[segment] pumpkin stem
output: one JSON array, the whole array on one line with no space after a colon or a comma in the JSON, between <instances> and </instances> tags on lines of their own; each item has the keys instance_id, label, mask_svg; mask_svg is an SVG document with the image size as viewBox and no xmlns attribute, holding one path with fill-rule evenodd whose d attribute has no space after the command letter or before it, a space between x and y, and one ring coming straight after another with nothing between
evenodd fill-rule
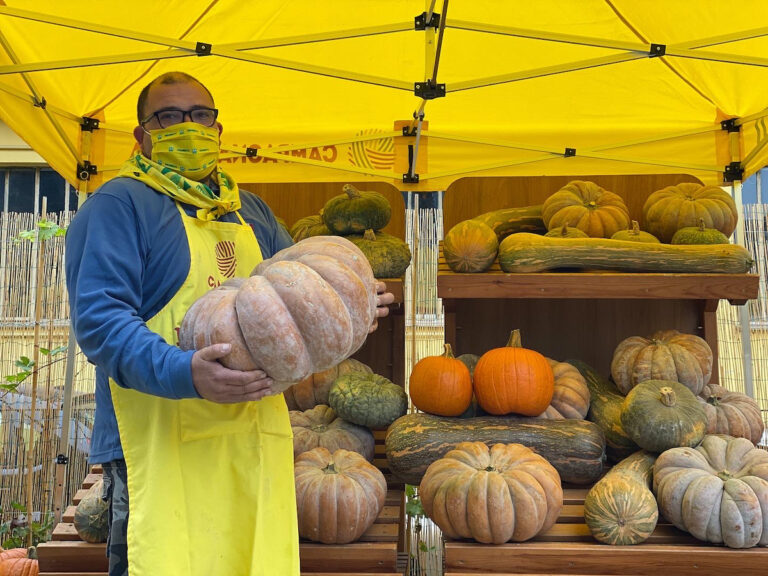
<instances>
[{"instance_id":1,"label":"pumpkin stem","mask_svg":"<svg viewBox=\"0 0 768 576\"><path fill-rule=\"evenodd\" d=\"M640 231L639 227L639 223L635 220L632 220L632 225L631 234L634 235L639 235Z\"/></svg>"},{"instance_id":2,"label":"pumpkin stem","mask_svg":"<svg viewBox=\"0 0 768 576\"><path fill-rule=\"evenodd\" d=\"M520 330L515 328L511 333L507 343L505 347L515 347L520 348L522 347Z\"/></svg>"},{"instance_id":3,"label":"pumpkin stem","mask_svg":"<svg viewBox=\"0 0 768 576\"><path fill-rule=\"evenodd\" d=\"M36 550L36 547L32 546L30 546L27 551L27 557L28 559L37 560L38 558Z\"/></svg>"},{"instance_id":4,"label":"pumpkin stem","mask_svg":"<svg viewBox=\"0 0 768 576\"><path fill-rule=\"evenodd\" d=\"M733 478L733 475L726 469L723 470L717 473L717 475L721 480L726 481Z\"/></svg>"},{"instance_id":5,"label":"pumpkin stem","mask_svg":"<svg viewBox=\"0 0 768 576\"><path fill-rule=\"evenodd\" d=\"M568 226L566 222L562 227L561 232L561 236L563 237L567 237L568 231Z\"/></svg>"},{"instance_id":6,"label":"pumpkin stem","mask_svg":"<svg viewBox=\"0 0 768 576\"><path fill-rule=\"evenodd\" d=\"M365 240L371 241L375 241L376 237L373 229L367 229L364 234L363 236Z\"/></svg>"},{"instance_id":7,"label":"pumpkin stem","mask_svg":"<svg viewBox=\"0 0 768 576\"><path fill-rule=\"evenodd\" d=\"M699 231L705 231L706 228L704 219L703 218L699 218Z\"/></svg>"},{"instance_id":8,"label":"pumpkin stem","mask_svg":"<svg viewBox=\"0 0 768 576\"><path fill-rule=\"evenodd\" d=\"M330 462L322 471L327 474L336 474L339 472L338 471L335 466L334 462Z\"/></svg>"},{"instance_id":9,"label":"pumpkin stem","mask_svg":"<svg viewBox=\"0 0 768 576\"><path fill-rule=\"evenodd\" d=\"M444 353L442 356L446 358L454 358L454 354L453 354L451 346L449 343L445 343L444 346Z\"/></svg>"},{"instance_id":10,"label":"pumpkin stem","mask_svg":"<svg viewBox=\"0 0 768 576\"><path fill-rule=\"evenodd\" d=\"M660 396L661 401L665 406L670 407L675 406L676 402L676 396L674 391L671 387L665 386L659 389L661 397Z\"/></svg>"},{"instance_id":11,"label":"pumpkin stem","mask_svg":"<svg viewBox=\"0 0 768 576\"><path fill-rule=\"evenodd\" d=\"M357 188L350 184L345 184L343 187L343 192L347 194L350 199L360 197L361 195L360 191Z\"/></svg>"},{"instance_id":12,"label":"pumpkin stem","mask_svg":"<svg viewBox=\"0 0 768 576\"><path fill-rule=\"evenodd\" d=\"M494 467L489 465L485 469L485 471L490 472L495 471L495 469Z\"/></svg>"},{"instance_id":13,"label":"pumpkin stem","mask_svg":"<svg viewBox=\"0 0 768 576\"><path fill-rule=\"evenodd\" d=\"M722 398L716 394L711 394L706 398L706 402L714 406L718 406L720 403Z\"/></svg>"}]
</instances>

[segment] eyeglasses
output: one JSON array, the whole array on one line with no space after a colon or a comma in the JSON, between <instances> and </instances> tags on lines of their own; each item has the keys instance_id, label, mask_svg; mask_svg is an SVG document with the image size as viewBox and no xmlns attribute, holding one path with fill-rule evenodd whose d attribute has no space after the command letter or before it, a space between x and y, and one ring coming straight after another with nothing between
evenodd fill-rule
<instances>
[{"instance_id":1,"label":"eyeglasses","mask_svg":"<svg viewBox=\"0 0 768 576\"><path fill-rule=\"evenodd\" d=\"M142 126L154 118L163 129L183 122L185 117L189 117L190 121L208 127L213 126L216 121L219 109L203 107L199 107L188 110L183 110L175 108L165 108L157 111L148 116L141 122Z\"/></svg>"}]
</instances>

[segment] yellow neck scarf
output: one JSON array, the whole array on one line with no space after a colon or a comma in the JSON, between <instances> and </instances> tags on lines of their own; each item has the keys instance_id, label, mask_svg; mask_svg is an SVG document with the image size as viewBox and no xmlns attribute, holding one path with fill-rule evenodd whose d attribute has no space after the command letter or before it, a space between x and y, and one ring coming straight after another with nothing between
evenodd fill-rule
<instances>
[{"instance_id":1,"label":"yellow neck scarf","mask_svg":"<svg viewBox=\"0 0 768 576\"><path fill-rule=\"evenodd\" d=\"M180 202L198 207L196 215L197 219L207 221L214 220L227 213L238 210L241 206L238 186L232 178L218 167L216 177L220 188L218 197L206 184L188 179L173 171L156 163L140 154L136 154L124 163L121 168L118 177L126 177L141 181L151 188Z\"/></svg>"}]
</instances>

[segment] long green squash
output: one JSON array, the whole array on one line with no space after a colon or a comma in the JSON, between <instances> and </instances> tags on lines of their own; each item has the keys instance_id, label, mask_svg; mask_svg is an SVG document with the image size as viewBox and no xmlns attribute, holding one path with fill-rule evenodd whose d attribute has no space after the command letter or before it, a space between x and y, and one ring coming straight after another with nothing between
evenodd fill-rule
<instances>
[{"instance_id":1,"label":"long green squash","mask_svg":"<svg viewBox=\"0 0 768 576\"><path fill-rule=\"evenodd\" d=\"M507 208L489 212L479 215L472 219L482 222L490 227L496 234L499 242L513 233L526 232L537 234L543 234L548 231L542 219L542 205L531 206L512 208Z\"/></svg>"},{"instance_id":2,"label":"long green squash","mask_svg":"<svg viewBox=\"0 0 768 576\"><path fill-rule=\"evenodd\" d=\"M607 457L614 462L623 459L639 450L639 446L627 435L622 426L620 417L624 396L620 394L618 388L595 371L591 366L580 360L567 360L568 363L574 365L580 372L585 379L590 391L591 401L587 419L597 424L602 430L605 436Z\"/></svg>"},{"instance_id":3,"label":"long green squash","mask_svg":"<svg viewBox=\"0 0 768 576\"><path fill-rule=\"evenodd\" d=\"M467 441L481 441L490 446L499 443L519 443L532 449L550 462L558 472L563 482L585 485L595 482L602 475L605 444L602 432L596 424L582 420L546 420L522 417L499 417L453 418L438 417L423 413L413 413L401 417L389 427L385 442L386 453L390 471L407 484L418 485L430 464L442 457L459 443Z\"/></svg>"},{"instance_id":4,"label":"long green squash","mask_svg":"<svg viewBox=\"0 0 768 576\"><path fill-rule=\"evenodd\" d=\"M629 456L617 464L589 490L585 499L584 508L585 521L595 539L606 544L617 545L634 545L645 541L655 529L658 518L658 508L656 499L650 488L654 464L656 460L656 454L641 450Z\"/></svg>"},{"instance_id":5,"label":"long green squash","mask_svg":"<svg viewBox=\"0 0 768 576\"><path fill-rule=\"evenodd\" d=\"M561 268L577 268L619 270L635 272L700 273L726 273L737 274L749 272L754 262L745 247L733 244L713 245L676 245L645 243L597 238L555 238L526 233L519 233L506 237L499 247L499 263L503 272L532 273Z\"/></svg>"}]
</instances>

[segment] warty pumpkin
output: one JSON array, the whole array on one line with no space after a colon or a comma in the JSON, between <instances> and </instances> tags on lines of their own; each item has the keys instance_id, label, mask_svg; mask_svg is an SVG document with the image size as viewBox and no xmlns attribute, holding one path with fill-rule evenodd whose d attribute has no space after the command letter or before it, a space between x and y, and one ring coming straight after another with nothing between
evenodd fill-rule
<instances>
[{"instance_id":1,"label":"warty pumpkin","mask_svg":"<svg viewBox=\"0 0 768 576\"><path fill-rule=\"evenodd\" d=\"M548 363L552 369L554 378L553 396L550 405L537 418L558 419L585 419L589 410L590 402L590 391L584 378L576 367L566 362L560 362L547 358Z\"/></svg>"},{"instance_id":2,"label":"warty pumpkin","mask_svg":"<svg viewBox=\"0 0 768 576\"><path fill-rule=\"evenodd\" d=\"M402 387L393 383L385 377L375 374L347 374L336 379L329 393L329 404L340 417L349 422L374 429L385 429L395 420L406 413L408 408L408 396Z\"/></svg>"},{"instance_id":3,"label":"warty pumpkin","mask_svg":"<svg viewBox=\"0 0 768 576\"><path fill-rule=\"evenodd\" d=\"M498 250L498 240L494 231L487 225L477 220L465 220L452 227L445 236L443 243L443 255L447 264L452 271L460 273L478 273L486 271L495 261Z\"/></svg>"},{"instance_id":4,"label":"warty pumpkin","mask_svg":"<svg viewBox=\"0 0 768 576\"><path fill-rule=\"evenodd\" d=\"M727 236L718 230L713 228L707 228L704 219L700 217L698 226L686 227L682 228L675 232L671 240L671 244L681 244L685 245L692 244L728 244L729 240Z\"/></svg>"},{"instance_id":5,"label":"warty pumpkin","mask_svg":"<svg viewBox=\"0 0 768 576\"><path fill-rule=\"evenodd\" d=\"M318 405L328 405L328 398L330 389L334 381L339 377L349 373L373 374L372 368L353 358L348 358L328 370L312 374L286 390L284 396L289 410L308 410Z\"/></svg>"},{"instance_id":6,"label":"warty pumpkin","mask_svg":"<svg viewBox=\"0 0 768 576\"><path fill-rule=\"evenodd\" d=\"M714 383L705 386L699 397L707 417L707 434L724 434L734 437L741 437L749 439L755 445L761 440L764 430L764 425L760 407L756 401L745 394L727 389Z\"/></svg>"},{"instance_id":7,"label":"warty pumpkin","mask_svg":"<svg viewBox=\"0 0 768 576\"><path fill-rule=\"evenodd\" d=\"M542 209L542 218L549 231L560 228L565 224L580 229L590 237L599 238L609 238L618 231L626 229L630 223L629 212L625 202L619 195L608 191L593 182L576 180L569 183L546 199Z\"/></svg>"},{"instance_id":8,"label":"warty pumpkin","mask_svg":"<svg viewBox=\"0 0 768 576\"><path fill-rule=\"evenodd\" d=\"M654 465L653 486L661 514L676 527L689 533L697 539L734 548L749 548L755 546L768 546L768 452L755 447L749 440L721 435L707 435L697 448L672 448L661 454Z\"/></svg>"},{"instance_id":9,"label":"warty pumpkin","mask_svg":"<svg viewBox=\"0 0 768 576\"><path fill-rule=\"evenodd\" d=\"M460 416L470 405L473 393L472 382L469 370L464 363L454 357L450 344L444 343L445 353L440 356L431 356L423 358L414 365L409 380L409 392L411 400L416 408L425 412L441 416Z\"/></svg>"},{"instance_id":10,"label":"warty pumpkin","mask_svg":"<svg viewBox=\"0 0 768 576\"><path fill-rule=\"evenodd\" d=\"M76 507L73 523L77 533L83 541L91 543L99 543L107 541L109 530L109 502L102 499L103 479L100 479L91 486Z\"/></svg>"},{"instance_id":11,"label":"warty pumpkin","mask_svg":"<svg viewBox=\"0 0 768 576\"><path fill-rule=\"evenodd\" d=\"M732 197L718 186L712 185L705 186L695 183L681 183L676 185L668 186L651 194L643 205L643 217L645 229L663 242L670 242L676 232L682 228L698 226L700 219L704 220L707 228L717 229L729 238L737 226L738 214L737 207Z\"/></svg>"},{"instance_id":12,"label":"warty pumpkin","mask_svg":"<svg viewBox=\"0 0 768 576\"><path fill-rule=\"evenodd\" d=\"M309 238L281 251L258 265L249 278L221 286L205 294L192 305L185 316L180 329L180 347L187 350L221 342L232 343L232 352L221 360L226 367L243 370L261 368L275 381L274 390L279 392L313 373L331 368L356 351L364 343L376 314L376 283L365 256L348 240L335 236Z\"/></svg>"},{"instance_id":13,"label":"warty pumpkin","mask_svg":"<svg viewBox=\"0 0 768 576\"><path fill-rule=\"evenodd\" d=\"M646 338L636 336L630 337L620 342L614 351L611 364L611 374L619 390L625 395L640 382L653 379L678 381L687 387L695 394L699 394L705 385L709 383L712 374L713 352L705 340L695 335L682 333L676 330L661 330Z\"/></svg>"},{"instance_id":14,"label":"warty pumpkin","mask_svg":"<svg viewBox=\"0 0 768 576\"><path fill-rule=\"evenodd\" d=\"M361 191L350 184L344 184L342 194L334 197L327 201L321 213L323 221L332 233L344 235L361 233L368 229L379 230L385 227L389 223L391 216L391 205L385 196L378 192L372 191Z\"/></svg>"},{"instance_id":15,"label":"warty pumpkin","mask_svg":"<svg viewBox=\"0 0 768 576\"><path fill-rule=\"evenodd\" d=\"M327 449L331 452L342 449L358 452L370 462L373 462L375 441L371 431L365 427L354 424L337 417L333 409L326 405L317 405L308 411L289 411L290 422L293 433L294 459L301 454L319 446Z\"/></svg>"},{"instance_id":16,"label":"warty pumpkin","mask_svg":"<svg viewBox=\"0 0 768 576\"><path fill-rule=\"evenodd\" d=\"M503 415L512 413L530 416L538 416L547 408L552 400L554 389L554 377L552 369L544 356L535 351L522 348L519 330L514 330L506 346L491 350L482 355L475 368L473 385L479 405L490 414Z\"/></svg>"},{"instance_id":17,"label":"warty pumpkin","mask_svg":"<svg viewBox=\"0 0 768 576\"><path fill-rule=\"evenodd\" d=\"M658 519L658 506L654 495L650 487L656 454L645 451L638 451L615 465L589 490L584 502L584 519L594 538L600 542L612 545L634 545L644 542L654 532Z\"/></svg>"},{"instance_id":18,"label":"warty pumpkin","mask_svg":"<svg viewBox=\"0 0 768 576\"><path fill-rule=\"evenodd\" d=\"M489 449L483 442L463 442L439 460L430 465L419 486L419 495L426 514L449 538L471 538L483 543L500 544L509 541L525 541L548 529L555 523L563 504L563 494L559 475L549 462L522 444L496 444Z\"/></svg>"},{"instance_id":19,"label":"warty pumpkin","mask_svg":"<svg viewBox=\"0 0 768 576\"><path fill-rule=\"evenodd\" d=\"M297 220L288 231L295 243L310 237L317 236L329 235L333 234L330 230L324 223L320 214L308 216Z\"/></svg>"},{"instance_id":20,"label":"warty pumpkin","mask_svg":"<svg viewBox=\"0 0 768 576\"><path fill-rule=\"evenodd\" d=\"M674 447L695 446L701 441L706 432L707 423L705 411L694 394L687 388L678 382L659 380L647 380L639 384L630 391L622 404L621 419L623 429L639 446L653 452L659 453Z\"/></svg>"},{"instance_id":21,"label":"warty pumpkin","mask_svg":"<svg viewBox=\"0 0 768 576\"><path fill-rule=\"evenodd\" d=\"M332 453L323 447L319 447L297 456L294 466L299 535L310 540L327 544L345 544L358 540L375 521L385 504L387 486L383 474L363 457L355 452L340 449Z\"/></svg>"},{"instance_id":22,"label":"warty pumpkin","mask_svg":"<svg viewBox=\"0 0 768 576\"><path fill-rule=\"evenodd\" d=\"M411 253L408 244L400 238L381 232L375 232L369 228L363 235L357 234L348 236L349 240L359 248L368 260L376 278L399 278L404 275L411 261Z\"/></svg>"}]
</instances>

